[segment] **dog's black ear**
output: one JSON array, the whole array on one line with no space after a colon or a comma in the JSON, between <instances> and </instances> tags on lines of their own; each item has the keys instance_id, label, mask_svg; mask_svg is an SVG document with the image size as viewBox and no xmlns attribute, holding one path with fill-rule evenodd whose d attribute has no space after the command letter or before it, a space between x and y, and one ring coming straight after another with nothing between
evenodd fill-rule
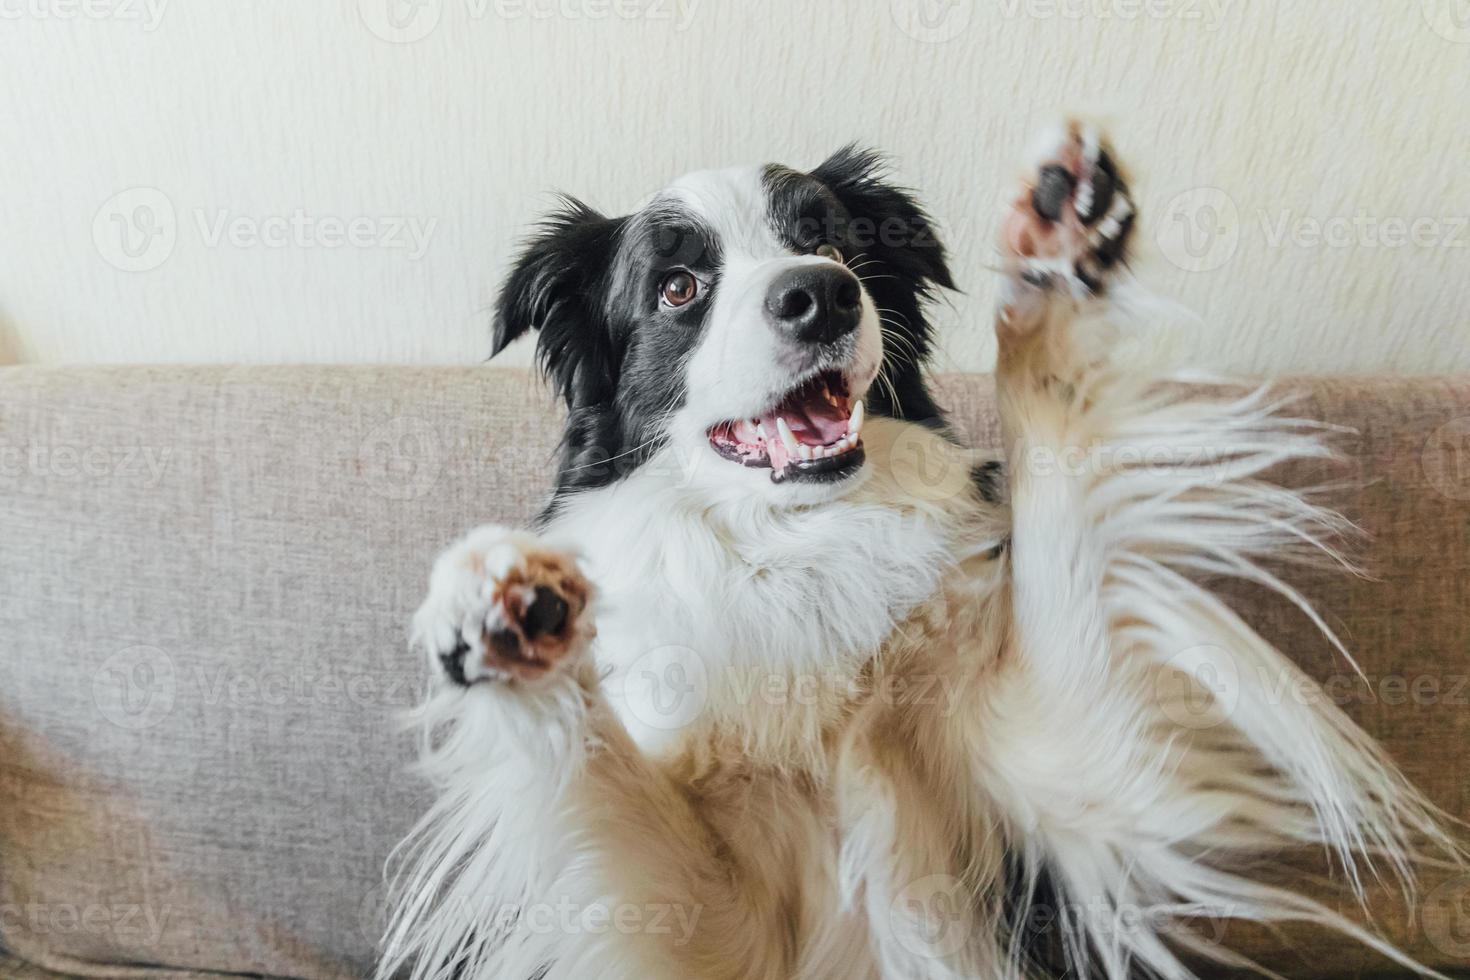
<instances>
[{"instance_id":1,"label":"dog's black ear","mask_svg":"<svg viewBox=\"0 0 1470 980\"><path fill-rule=\"evenodd\" d=\"M930 217L911 191L891 182L887 175L887 160L877 151L850 143L832 155L813 171L812 175L833 191L854 218L864 222L858 233L864 250L887 263L892 271L905 275L915 287L926 291L932 286L954 289L945 248Z\"/></svg>"},{"instance_id":2,"label":"dog's black ear","mask_svg":"<svg viewBox=\"0 0 1470 980\"><path fill-rule=\"evenodd\" d=\"M537 360L571 405L585 404L610 391L616 379L613 342L606 323L605 286L617 240L625 218L607 218L576 199L563 197L561 207L546 217L523 249L500 292L495 309L491 358L528 330L538 330Z\"/></svg>"},{"instance_id":3,"label":"dog's black ear","mask_svg":"<svg viewBox=\"0 0 1470 980\"><path fill-rule=\"evenodd\" d=\"M882 414L938 426L944 422L928 391L922 370L932 347L932 331L923 309L936 288L954 289L945 247L930 217L911 191L893 183L888 177L886 160L880 153L849 143L811 172L840 199L851 218L848 247L856 250L848 258L883 316L885 334L899 336L888 343L883 375L868 396L870 407Z\"/></svg>"}]
</instances>

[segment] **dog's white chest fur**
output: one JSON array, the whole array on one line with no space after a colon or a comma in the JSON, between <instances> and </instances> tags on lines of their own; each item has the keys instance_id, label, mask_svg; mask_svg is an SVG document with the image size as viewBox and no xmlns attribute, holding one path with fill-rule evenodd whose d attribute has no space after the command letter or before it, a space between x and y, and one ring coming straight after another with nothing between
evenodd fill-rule
<instances>
[{"instance_id":1,"label":"dog's white chest fur","mask_svg":"<svg viewBox=\"0 0 1470 980\"><path fill-rule=\"evenodd\" d=\"M604 687L634 739L647 751L662 753L711 724L740 724L759 744L767 739L756 728L775 728L772 751L781 728L801 725L803 739L839 708L859 674L916 607L936 596L963 550L990 541L968 483L938 502L917 502L896 483L886 454L872 461L865 486L841 499L798 509L774 507L757 498L738 506L692 494L666 476L672 468L655 465L610 488L578 496L546 531L549 541L574 543L599 589L595 659L607 675ZM906 425L876 419L869 437L880 453Z\"/></svg>"}]
</instances>

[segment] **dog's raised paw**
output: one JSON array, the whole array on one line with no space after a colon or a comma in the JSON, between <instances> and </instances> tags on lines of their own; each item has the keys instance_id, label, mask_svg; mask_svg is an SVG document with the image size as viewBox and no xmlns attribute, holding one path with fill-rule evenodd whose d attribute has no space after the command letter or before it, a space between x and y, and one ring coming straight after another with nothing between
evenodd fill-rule
<instances>
[{"instance_id":1,"label":"dog's raised paw","mask_svg":"<svg viewBox=\"0 0 1470 980\"><path fill-rule=\"evenodd\" d=\"M1002 226L1001 248L1009 274L1032 287L1047 289L1064 287L1079 295L1098 295L1105 290L1109 274L1124 258L1137 213L1125 181L1103 134L1091 123L1071 121L1044 139L1038 159L1009 206Z\"/></svg>"},{"instance_id":2,"label":"dog's raised paw","mask_svg":"<svg viewBox=\"0 0 1470 980\"><path fill-rule=\"evenodd\" d=\"M482 682L535 682L584 652L592 631L584 616L593 595L573 556L546 548L532 535L487 528L472 533L441 556L432 574L430 593L415 618L415 638L435 658L449 680L463 687Z\"/></svg>"}]
</instances>

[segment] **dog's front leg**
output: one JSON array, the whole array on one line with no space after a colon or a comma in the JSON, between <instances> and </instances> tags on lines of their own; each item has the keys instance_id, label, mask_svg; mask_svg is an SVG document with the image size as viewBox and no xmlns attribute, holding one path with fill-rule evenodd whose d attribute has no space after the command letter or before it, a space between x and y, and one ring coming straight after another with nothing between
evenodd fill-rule
<instances>
[{"instance_id":1,"label":"dog's front leg","mask_svg":"<svg viewBox=\"0 0 1470 980\"><path fill-rule=\"evenodd\" d=\"M1408 966L1412 963L1342 915L1239 869L1250 859L1297 847L1327 848L1357 886L1360 855L1369 851L1403 874L1421 844L1455 853L1419 796L1375 745L1325 697L1280 698L1279 690L1316 691L1311 681L1203 584L1203 576L1237 576L1276 591L1316 615L1261 562L1311 552L1330 557L1334 516L1264 478L1281 461L1325 456L1308 424L1276 417L1260 392L1197 393L1169 383L1155 352L1122 330L1127 308L1105 302L1135 214L1125 184L1095 129L1074 123L1055 139L1008 215L1002 244L1010 272L998 320L997 392L1006 448L1012 521L1008 641L982 694L975 744L987 797L1004 813L1005 836L1026 887L1044 872L1059 898L1047 912L1060 929L1073 972L1117 980L1142 966L1155 975L1187 976L1180 950L1239 966L1228 950L1192 931L1185 920L1234 917L1266 921L1303 920L1338 928Z\"/></svg>"},{"instance_id":2,"label":"dog's front leg","mask_svg":"<svg viewBox=\"0 0 1470 980\"><path fill-rule=\"evenodd\" d=\"M1103 295L1134 223L1134 209L1117 167L1090 126L1072 122L1007 213L1001 246L1007 267L995 328L998 343L996 381L1012 513L1012 610L1019 643L1036 664L1067 673L1089 670L1075 652L1106 648L1106 618L1100 614L1099 592L1106 572L1103 546L1091 523L1087 498L1094 473L1093 462L1107 422L1091 402L1094 388L1106 384L1116 332L1105 314Z\"/></svg>"},{"instance_id":3,"label":"dog's front leg","mask_svg":"<svg viewBox=\"0 0 1470 980\"><path fill-rule=\"evenodd\" d=\"M550 548L533 535L490 526L474 530L440 557L432 573L430 593L414 619L414 638L448 679L421 710L429 739L423 764L441 792L438 801L410 837L381 977L411 962L414 980L504 980L601 977L777 976L778 964L764 962L762 935L730 869L724 865L706 823L663 771L639 752L604 699L590 649L595 636L596 594L571 555Z\"/></svg>"}]
</instances>

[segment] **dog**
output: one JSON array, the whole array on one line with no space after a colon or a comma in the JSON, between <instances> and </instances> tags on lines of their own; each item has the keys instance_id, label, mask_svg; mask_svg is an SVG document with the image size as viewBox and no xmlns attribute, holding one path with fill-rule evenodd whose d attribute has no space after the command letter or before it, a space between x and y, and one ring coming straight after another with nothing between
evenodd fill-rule
<instances>
[{"instance_id":1,"label":"dog","mask_svg":"<svg viewBox=\"0 0 1470 980\"><path fill-rule=\"evenodd\" d=\"M1311 922L1336 928L1411 969L1418 965L1363 926L1249 872L1249 859L1301 847L1328 853L1356 884L1369 856L1407 880L1428 852L1461 857L1432 808L1371 740L1325 699L1270 700L1269 678L1311 683L1201 582L1226 575L1255 581L1312 610L1261 562L1315 556L1334 561L1342 519L1262 477L1281 461L1327 455L1317 429L1284 416L1265 391L1175 386L1128 312L1127 248L1137 217L1126 174L1097 126L1073 120L1047 133L1003 220L996 383L1004 456L975 460L958 444L924 377L934 340L925 308L954 283L935 223L874 153L848 146L809 172L768 165L684 176L630 215L609 218L570 198L537 231L507 279L496 307L494 352L534 329L540 366L568 408L553 495L533 530L480 526L439 557L411 631L437 679L414 719L424 738L422 767L440 795L398 852L394 910L378 976L420 980L538 978L976 978L1192 976L1190 963L1251 964L1195 929L1210 918Z\"/></svg>"}]
</instances>

